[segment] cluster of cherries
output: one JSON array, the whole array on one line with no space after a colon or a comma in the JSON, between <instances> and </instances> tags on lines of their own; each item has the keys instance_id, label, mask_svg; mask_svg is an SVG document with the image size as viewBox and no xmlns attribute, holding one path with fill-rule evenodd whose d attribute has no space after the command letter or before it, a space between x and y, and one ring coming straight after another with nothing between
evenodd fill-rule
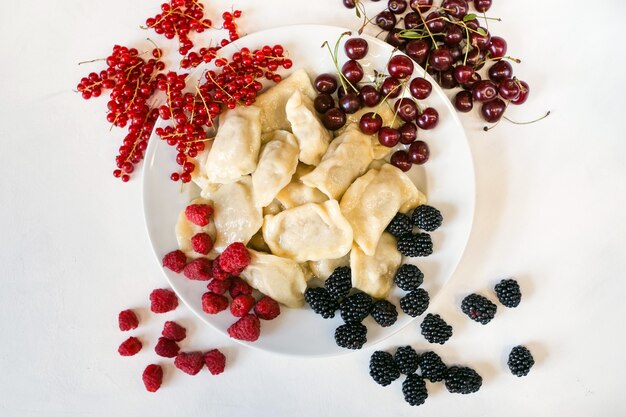
<instances>
[{"instance_id":1,"label":"cluster of cherries","mask_svg":"<svg viewBox=\"0 0 626 417\"><path fill-rule=\"evenodd\" d=\"M421 109L416 100L425 100L430 94L433 88L429 81L421 77L411 78L414 71L414 62L405 55L395 55L390 58L387 67L388 75L377 74L373 82L363 82L364 70L358 61L367 55L369 47L367 41L361 38L350 38L344 44L344 49L348 59L338 72L339 83L335 75L327 73L318 75L315 80L315 87L319 93L314 102L315 110L321 114L321 120L325 127L331 130L337 130L344 126L347 120L346 114L352 114L368 106L372 111L364 113L359 120L359 127L362 132L369 135L377 135L380 144L386 147L392 148L399 144L410 145L407 150L398 150L393 153L390 160L391 164L405 171L409 170L413 164L422 164L428 160L429 149L426 143L417 139L418 129L433 129L439 121L439 114L434 108L428 107ZM403 123L398 127L383 126L383 120L378 111L380 105L391 105L390 100L395 100L393 107L395 112L392 126L397 119ZM401 96L408 86L411 96ZM337 103L332 95L337 92ZM334 54L333 59L337 64L337 58Z\"/></svg>"}]
</instances>

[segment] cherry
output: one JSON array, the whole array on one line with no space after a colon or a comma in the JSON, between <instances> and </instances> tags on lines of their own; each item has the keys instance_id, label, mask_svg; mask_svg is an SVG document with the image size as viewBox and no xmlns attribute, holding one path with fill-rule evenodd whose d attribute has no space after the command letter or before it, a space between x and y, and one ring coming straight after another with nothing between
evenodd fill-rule
<instances>
[{"instance_id":1,"label":"cherry","mask_svg":"<svg viewBox=\"0 0 626 417\"><path fill-rule=\"evenodd\" d=\"M387 77L383 82L380 88L380 91L383 96L389 98L395 98L399 96L402 90L400 86L401 85L400 81L396 78L391 77Z\"/></svg>"},{"instance_id":2,"label":"cherry","mask_svg":"<svg viewBox=\"0 0 626 417\"><path fill-rule=\"evenodd\" d=\"M520 92L519 96L515 100L511 100L511 104L512 103L516 105L520 105L524 103L527 99L530 91L529 86L525 81L519 80L518 81L520 85Z\"/></svg>"},{"instance_id":3,"label":"cherry","mask_svg":"<svg viewBox=\"0 0 626 417\"><path fill-rule=\"evenodd\" d=\"M409 171L411 169L412 163L410 159L409 153L403 150L398 150L392 154L390 159L390 163L394 166L405 172Z\"/></svg>"},{"instance_id":4,"label":"cherry","mask_svg":"<svg viewBox=\"0 0 626 417\"><path fill-rule=\"evenodd\" d=\"M409 77L413 73L414 67L413 61L408 57L404 55L394 55L389 61L387 68L390 75L395 78L399 79L403 79Z\"/></svg>"},{"instance_id":5,"label":"cherry","mask_svg":"<svg viewBox=\"0 0 626 417\"><path fill-rule=\"evenodd\" d=\"M470 82L475 72L473 68L467 65L458 65L454 70L454 77L458 83L463 84Z\"/></svg>"},{"instance_id":6,"label":"cherry","mask_svg":"<svg viewBox=\"0 0 626 417\"><path fill-rule=\"evenodd\" d=\"M335 106L334 98L329 94L319 94L314 101L314 106L317 112L322 114Z\"/></svg>"},{"instance_id":7,"label":"cherry","mask_svg":"<svg viewBox=\"0 0 626 417\"><path fill-rule=\"evenodd\" d=\"M434 128L438 123L439 116L437 111L433 107L428 107L418 116L417 120L417 124L421 129L428 130Z\"/></svg>"},{"instance_id":8,"label":"cherry","mask_svg":"<svg viewBox=\"0 0 626 417\"><path fill-rule=\"evenodd\" d=\"M497 36L493 36L488 44L487 48L492 58L500 58L505 56L508 48L506 40L504 38Z\"/></svg>"},{"instance_id":9,"label":"cherry","mask_svg":"<svg viewBox=\"0 0 626 417\"><path fill-rule=\"evenodd\" d=\"M393 147L397 145L400 139L400 132L396 129L389 127L384 127L380 128L378 132L378 139L380 144L384 146L389 148Z\"/></svg>"},{"instance_id":10,"label":"cherry","mask_svg":"<svg viewBox=\"0 0 626 417\"><path fill-rule=\"evenodd\" d=\"M453 62L452 56L449 49L445 47L440 47L432 51L429 58L429 63L432 68L438 71L445 71L450 68Z\"/></svg>"},{"instance_id":11,"label":"cherry","mask_svg":"<svg viewBox=\"0 0 626 417\"><path fill-rule=\"evenodd\" d=\"M453 62L457 62L461 61L464 57L464 52L463 48L459 45L454 45L456 46L450 46L449 49L453 59Z\"/></svg>"},{"instance_id":12,"label":"cherry","mask_svg":"<svg viewBox=\"0 0 626 417\"><path fill-rule=\"evenodd\" d=\"M479 30L482 30L484 34L478 33L480 32L474 31L470 32L470 45L477 48L482 51L486 49L489 44L491 37L488 31L483 28L479 28Z\"/></svg>"},{"instance_id":13,"label":"cherry","mask_svg":"<svg viewBox=\"0 0 626 417\"><path fill-rule=\"evenodd\" d=\"M492 0L474 0L474 7L478 12L483 13L489 10L492 4Z\"/></svg>"},{"instance_id":14,"label":"cherry","mask_svg":"<svg viewBox=\"0 0 626 417\"><path fill-rule=\"evenodd\" d=\"M442 14L438 12L432 12L428 14L425 20L425 24L432 34L438 34L443 32L446 28L446 23Z\"/></svg>"},{"instance_id":15,"label":"cherry","mask_svg":"<svg viewBox=\"0 0 626 417\"><path fill-rule=\"evenodd\" d=\"M363 68L361 66L357 61L353 60L348 60L342 67L341 71L344 76L351 84L356 85L363 78L364 74Z\"/></svg>"},{"instance_id":16,"label":"cherry","mask_svg":"<svg viewBox=\"0 0 626 417\"><path fill-rule=\"evenodd\" d=\"M407 40L401 36L402 30L400 29L395 28L390 31L387 35L385 39L385 43L386 42L395 47L395 48L402 49L407 42Z\"/></svg>"},{"instance_id":17,"label":"cherry","mask_svg":"<svg viewBox=\"0 0 626 417\"><path fill-rule=\"evenodd\" d=\"M360 95L354 92L351 92L344 95L339 101L339 108L346 113L350 114L354 113L360 109L363 105L362 99L361 99Z\"/></svg>"},{"instance_id":18,"label":"cherry","mask_svg":"<svg viewBox=\"0 0 626 417\"><path fill-rule=\"evenodd\" d=\"M480 25L477 19L475 18L473 19L472 19L465 21L465 25L471 30L477 30Z\"/></svg>"},{"instance_id":19,"label":"cherry","mask_svg":"<svg viewBox=\"0 0 626 417\"><path fill-rule=\"evenodd\" d=\"M424 78L418 77L412 80L409 85L409 89L413 97L419 100L423 100L427 98L431 94L432 90L432 84Z\"/></svg>"},{"instance_id":20,"label":"cherry","mask_svg":"<svg viewBox=\"0 0 626 417\"><path fill-rule=\"evenodd\" d=\"M394 106L394 109L402 120L406 122L410 122L415 120L418 114L418 108L416 104L412 99L408 98L403 98L398 100L397 100Z\"/></svg>"},{"instance_id":21,"label":"cherry","mask_svg":"<svg viewBox=\"0 0 626 417\"><path fill-rule=\"evenodd\" d=\"M513 74L513 70L511 64L506 61L502 60L497 62L489 68L488 74L490 79L496 82L499 82L503 80L508 78L512 78Z\"/></svg>"},{"instance_id":22,"label":"cherry","mask_svg":"<svg viewBox=\"0 0 626 417\"><path fill-rule=\"evenodd\" d=\"M317 76L314 82L315 88L321 93L331 94L335 92L338 86L336 77L331 74L325 73Z\"/></svg>"},{"instance_id":23,"label":"cherry","mask_svg":"<svg viewBox=\"0 0 626 417\"><path fill-rule=\"evenodd\" d=\"M445 0L442 2L442 6L449 15L454 17L458 19L462 19L467 14L469 10L469 6L466 0Z\"/></svg>"},{"instance_id":24,"label":"cherry","mask_svg":"<svg viewBox=\"0 0 626 417\"><path fill-rule=\"evenodd\" d=\"M473 99L477 101L483 102L487 102L493 100L497 98L498 92L497 85L492 81L488 80L484 80L476 83L476 84L472 90Z\"/></svg>"},{"instance_id":25,"label":"cherry","mask_svg":"<svg viewBox=\"0 0 626 417\"><path fill-rule=\"evenodd\" d=\"M498 90L499 94L503 99L508 100L514 100L518 98L521 92L520 86L516 80L510 79L503 79L498 85Z\"/></svg>"},{"instance_id":26,"label":"cherry","mask_svg":"<svg viewBox=\"0 0 626 417\"><path fill-rule=\"evenodd\" d=\"M359 121L359 126L361 131L366 134L372 135L378 132L382 126L383 121L381 116L379 114L372 112L368 112L363 115Z\"/></svg>"},{"instance_id":27,"label":"cherry","mask_svg":"<svg viewBox=\"0 0 626 417\"><path fill-rule=\"evenodd\" d=\"M439 75L439 83L443 89L450 89L455 88L458 84L455 78L454 73L454 68L449 68L448 70L440 72Z\"/></svg>"},{"instance_id":28,"label":"cherry","mask_svg":"<svg viewBox=\"0 0 626 417\"><path fill-rule=\"evenodd\" d=\"M391 31L396 25L397 20L394 14L387 10L382 11L375 17L374 22L382 29L386 31Z\"/></svg>"},{"instance_id":29,"label":"cherry","mask_svg":"<svg viewBox=\"0 0 626 417\"><path fill-rule=\"evenodd\" d=\"M480 62L484 59L484 52L480 50L477 48L471 48L467 56L466 64L472 66L476 68Z\"/></svg>"},{"instance_id":30,"label":"cherry","mask_svg":"<svg viewBox=\"0 0 626 417\"><path fill-rule=\"evenodd\" d=\"M361 98L365 106L372 107L376 105L380 102L382 98L381 94L374 86L370 85L364 85L360 91Z\"/></svg>"},{"instance_id":31,"label":"cherry","mask_svg":"<svg viewBox=\"0 0 626 417\"><path fill-rule=\"evenodd\" d=\"M414 164L420 165L425 163L429 158L430 153L428 145L424 141L418 140L410 145L408 151L410 161Z\"/></svg>"},{"instance_id":32,"label":"cherry","mask_svg":"<svg viewBox=\"0 0 626 417\"><path fill-rule=\"evenodd\" d=\"M351 9L355 8L356 6L356 0L343 0L343 3L346 8Z\"/></svg>"},{"instance_id":33,"label":"cherry","mask_svg":"<svg viewBox=\"0 0 626 417\"><path fill-rule=\"evenodd\" d=\"M414 123L409 122L405 123L398 129L400 133L400 143L405 144L410 144L414 142L417 138L417 127Z\"/></svg>"},{"instance_id":34,"label":"cherry","mask_svg":"<svg viewBox=\"0 0 626 417\"><path fill-rule=\"evenodd\" d=\"M420 16L417 12L408 12L404 17L404 25L406 29L415 29L419 28L423 26L423 22Z\"/></svg>"},{"instance_id":35,"label":"cherry","mask_svg":"<svg viewBox=\"0 0 626 417\"><path fill-rule=\"evenodd\" d=\"M434 0L410 0L410 8L416 12L424 13L428 11L432 7L433 1Z\"/></svg>"},{"instance_id":36,"label":"cherry","mask_svg":"<svg viewBox=\"0 0 626 417\"><path fill-rule=\"evenodd\" d=\"M427 59L430 52L430 46L428 42L422 39L418 39L416 40L412 40L406 44L405 53L412 59L420 65L426 62Z\"/></svg>"},{"instance_id":37,"label":"cherry","mask_svg":"<svg viewBox=\"0 0 626 417\"><path fill-rule=\"evenodd\" d=\"M463 90L457 93L455 97L454 104L456 109L461 112L465 113L471 111L473 108L473 100L471 92Z\"/></svg>"},{"instance_id":38,"label":"cherry","mask_svg":"<svg viewBox=\"0 0 626 417\"><path fill-rule=\"evenodd\" d=\"M368 49L368 43L365 39L359 38L352 38L345 41L344 47L346 54L350 59L355 60L363 59L367 55Z\"/></svg>"},{"instance_id":39,"label":"cherry","mask_svg":"<svg viewBox=\"0 0 626 417\"><path fill-rule=\"evenodd\" d=\"M483 104L481 108L481 113L483 117L487 122L494 123L500 120L503 115L506 108L505 102L499 98L496 99Z\"/></svg>"},{"instance_id":40,"label":"cherry","mask_svg":"<svg viewBox=\"0 0 626 417\"><path fill-rule=\"evenodd\" d=\"M482 78L479 73L475 72L474 73L471 78L467 83L462 83L461 87L466 90L472 90L476 84L478 82L482 80Z\"/></svg>"},{"instance_id":41,"label":"cherry","mask_svg":"<svg viewBox=\"0 0 626 417\"><path fill-rule=\"evenodd\" d=\"M345 113L341 110L337 108L332 108L327 111L321 116L321 120L323 124L327 129L331 130L335 130L339 129L345 125L346 121L346 117Z\"/></svg>"},{"instance_id":42,"label":"cherry","mask_svg":"<svg viewBox=\"0 0 626 417\"><path fill-rule=\"evenodd\" d=\"M463 41L465 34L463 29L458 26L454 25L449 25L446 29L444 39L445 44L450 46L457 45Z\"/></svg>"},{"instance_id":43,"label":"cherry","mask_svg":"<svg viewBox=\"0 0 626 417\"><path fill-rule=\"evenodd\" d=\"M388 3L388 9L393 13L398 15L403 13L407 10L408 5L406 0L389 0Z\"/></svg>"}]
</instances>

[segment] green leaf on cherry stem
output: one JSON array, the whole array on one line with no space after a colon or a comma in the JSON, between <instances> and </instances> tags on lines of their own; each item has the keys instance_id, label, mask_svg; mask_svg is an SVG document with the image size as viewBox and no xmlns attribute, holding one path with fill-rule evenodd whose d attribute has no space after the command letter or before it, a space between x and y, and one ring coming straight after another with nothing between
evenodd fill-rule
<instances>
[{"instance_id":1,"label":"green leaf on cherry stem","mask_svg":"<svg viewBox=\"0 0 626 417\"><path fill-rule=\"evenodd\" d=\"M477 15L473 13L472 13L465 15L463 18L463 22L465 22L476 19L477 17Z\"/></svg>"},{"instance_id":2,"label":"green leaf on cherry stem","mask_svg":"<svg viewBox=\"0 0 626 417\"><path fill-rule=\"evenodd\" d=\"M483 28L481 27L476 28L477 32L484 36L485 35L487 35L487 31Z\"/></svg>"}]
</instances>

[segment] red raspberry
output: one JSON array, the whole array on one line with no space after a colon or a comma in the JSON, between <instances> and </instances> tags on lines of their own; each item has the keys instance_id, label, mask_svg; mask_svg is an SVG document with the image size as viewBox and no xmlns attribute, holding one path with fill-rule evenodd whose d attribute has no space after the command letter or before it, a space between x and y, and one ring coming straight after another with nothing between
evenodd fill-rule
<instances>
[{"instance_id":1,"label":"red raspberry","mask_svg":"<svg viewBox=\"0 0 626 417\"><path fill-rule=\"evenodd\" d=\"M219 262L222 269L234 275L238 275L250 264L250 254L244 244L236 241L228 246L219 257Z\"/></svg>"},{"instance_id":2,"label":"red raspberry","mask_svg":"<svg viewBox=\"0 0 626 417\"><path fill-rule=\"evenodd\" d=\"M211 292L215 293L216 294L224 294L229 288L232 282L228 279L222 281L215 279L214 279L207 285L207 289Z\"/></svg>"},{"instance_id":3,"label":"red raspberry","mask_svg":"<svg viewBox=\"0 0 626 417\"><path fill-rule=\"evenodd\" d=\"M160 387L162 382L163 375L163 371L160 365L152 364L147 366L143 372L142 379L146 388L148 392L153 392L157 391Z\"/></svg>"},{"instance_id":4,"label":"red raspberry","mask_svg":"<svg viewBox=\"0 0 626 417\"><path fill-rule=\"evenodd\" d=\"M212 263L209 259L203 258L199 258L192 261L185 266L184 271L184 275L191 280L207 281L207 280L211 279L212 267Z\"/></svg>"},{"instance_id":5,"label":"red raspberry","mask_svg":"<svg viewBox=\"0 0 626 417\"><path fill-rule=\"evenodd\" d=\"M190 375L194 375L198 374L204 365L204 355L200 352L180 352L176 357L174 363L177 368Z\"/></svg>"},{"instance_id":6,"label":"red raspberry","mask_svg":"<svg viewBox=\"0 0 626 417\"><path fill-rule=\"evenodd\" d=\"M259 318L266 320L271 320L277 317L280 313L280 307L278 303L270 297L264 296L256 303L254 307L254 311Z\"/></svg>"},{"instance_id":7,"label":"red raspberry","mask_svg":"<svg viewBox=\"0 0 626 417\"><path fill-rule=\"evenodd\" d=\"M254 305L256 301L251 295L242 294L235 297L232 301L230 305L230 310L234 317L242 317L246 315L251 310Z\"/></svg>"},{"instance_id":8,"label":"red raspberry","mask_svg":"<svg viewBox=\"0 0 626 417\"><path fill-rule=\"evenodd\" d=\"M156 354L163 357L170 358L176 357L179 352L179 347L175 341L168 339L164 337L160 337L155 347Z\"/></svg>"},{"instance_id":9,"label":"red raspberry","mask_svg":"<svg viewBox=\"0 0 626 417\"><path fill-rule=\"evenodd\" d=\"M173 321L166 321L163 328L162 332L162 336L167 339L175 341L180 341L186 338L186 329Z\"/></svg>"},{"instance_id":10,"label":"red raspberry","mask_svg":"<svg viewBox=\"0 0 626 417\"><path fill-rule=\"evenodd\" d=\"M191 239L192 247L194 251L203 255L207 255L213 247L213 242L210 236L206 233L196 233Z\"/></svg>"},{"instance_id":11,"label":"red raspberry","mask_svg":"<svg viewBox=\"0 0 626 417\"><path fill-rule=\"evenodd\" d=\"M175 293L171 290L167 289L154 289L150 295L151 307L151 311L155 313L165 313L174 310L178 305L178 300Z\"/></svg>"},{"instance_id":12,"label":"red raspberry","mask_svg":"<svg viewBox=\"0 0 626 417\"><path fill-rule=\"evenodd\" d=\"M202 305L203 311L209 314L216 314L224 310L228 307L228 300L225 296L208 292L207 292L202 295Z\"/></svg>"},{"instance_id":13,"label":"red raspberry","mask_svg":"<svg viewBox=\"0 0 626 417\"><path fill-rule=\"evenodd\" d=\"M203 204L194 204L186 207L185 212L186 217L190 222L199 226L204 226L208 225L211 216L213 212L213 208L209 205Z\"/></svg>"},{"instance_id":14,"label":"red raspberry","mask_svg":"<svg viewBox=\"0 0 626 417\"><path fill-rule=\"evenodd\" d=\"M184 268L187 262L187 259L184 253L180 250L176 250L167 254L163 257L162 264L165 267L179 274Z\"/></svg>"},{"instance_id":15,"label":"red raspberry","mask_svg":"<svg viewBox=\"0 0 626 417\"><path fill-rule=\"evenodd\" d=\"M139 322L137 316L132 310L128 309L119 313L118 318L119 327L121 331L126 331L134 329L138 327Z\"/></svg>"},{"instance_id":16,"label":"red raspberry","mask_svg":"<svg viewBox=\"0 0 626 417\"><path fill-rule=\"evenodd\" d=\"M228 334L233 338L245 341L256 341L260 334L260 321L255 315L249 314L239 319L236 323L235 321L228 329Z\"/></svg>"},{"instance_id":17,"label":"red raspberry","mask_svg":"<svg viewBox=\"0 0 626 417\"><path fill-rule=\"evenodd\" d=\"M213 261L212 268L212 275L214 279L219 280L226 280L230 275L230 274L222 269L220 265L220 260L219 262L220 257L219 256Z\"/></svg>"},{"instance_id":18,"label":"red raspberry","mask_svg":"<svg viewBox=\"0 0 626 417\"><path fill-rule=\"evenodd\" d=\"M118 349L118 353L122 356L132 356L139 352L142 348L142 344L140 340L135 337L130 337L122 343Z\"/></svg>"},{"instance_id":19,"label":"red raspberry","mask_svg":"<svg viewBox=\"0 0 626 417\"><path fill-rule=\"evenodd\" d=\"M252 293L252 287L248 285L245 281L238 277L233 277L231 284L229 288L229 292L232 298L234 298L240 295L248 295Z\"/></svg>"},{"instance_id":20,"label":"red raspberry","mask_svg":"<svg viewBox=\"0 0 626 417\"><path fill-rule=\"evenodd\" d=\"M220 374L224 371L226 358L223 353L216 349L214 349L205 353L204 360L208 368L212 375L216 375Z\"/></svg>"}]
</instances>

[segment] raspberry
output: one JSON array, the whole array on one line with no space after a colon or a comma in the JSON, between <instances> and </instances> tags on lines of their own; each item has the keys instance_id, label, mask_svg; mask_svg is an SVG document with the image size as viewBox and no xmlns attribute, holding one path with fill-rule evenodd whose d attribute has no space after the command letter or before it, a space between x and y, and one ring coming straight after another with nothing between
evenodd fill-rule
<instances>
[{"instance_id":1,"label":"raspberry","mask_svg":"<svg viewBox=\"0 0 626 417\"><path fill-rule=\"evenodd\" d=\"M209 259L203 258L197 258L186 265L184 269L184 274L188 279L193 280L206 281L211 279L212 267L212 263Z\"/></svg>"},{"instance_id":2,"label":"raspberry","mask_svg":"<svg viewBox=\"0 0 626 417\"><path fill-rule=\"evenodd\" d=\"M233 277L229 288L229 292L232 298L234 298L240 295L250 295L252 292L252 288L245 281L238 277Z\"/></svg>"},{"instance_id":3,"label":"raspberry","mask_svg":"<svg viewBox=\"0 0 626 417\"><path fill-rule=\"evenodd\" d=\"M234 275L238 275L250 264L250 255L244 244L239 242L236 242L229 245L223 252L219 258L220 265L223 270Z\"/></svg>"},{"instance_id":4,"label":"raspberry","mask_svg":"<svg viewBox=\"0 0 626 417\"><path fill-rule=\"evenodd\" d=\"M155 347L156 354L163 357L170 358L176 357L179 352L179 347L175 341L168 339L164 337L160 337Z\"/></svg>"},{"instance_id":5,"label":"raspberry","mask_svg":"<svg viewBox=\"0 0 626 417\"><path fill-rule=\"evenodd\" d=\"M142 344L140 340L135 337L130 337L122 343L118 349L118 353L122 356L132 356L139 352L142 348Z\"/></svg>"},{"instance_id":6,"label":"raspberry","mask_svg":"<svg viewBox=\"0 0 626 417\"><path fill-rule=\"evenodd\" d=\"M180 352L176 357L174 363L177 368L190 375L194 375L198 374L204 365L204 355L200 352Z\"/></svg>"},{"instance_id":7,"label":"raspberry","mask_svg":"<svg viewBox=\"0 0 626 417\"><path fill-rule=\"evenodd\" d=\"M163 375L163 371L160 365L152 364L147 366L143 372L142 377L143 382L147 391L151 392L155 392L160 388L162 381Z\"/></svg>"},{"instance_id":8,"label":"raspberry","mask_svg":"<svg viewBox=\"0 0 626 417\"><path fill-rule=\"evenodd\" d=\"M226 280L230 275L228 272L224 271L220 265L220 256L219 256L213 261L212 266L212 275L214 279L219 280Z\"/></svg>"},{"instance_id":9,"label":"raspberry","mask_svg":"<svg viewBox=\"0 0 626 417\"><path fill-rule=\"evenodd\" d=\"M163 328L162 332L162 336L167 339L174 341L180 341L186 338L186 329L173 321L166 321Z\"/></svg>"},{"instance_id":10,"label":"raspberry","mask_svg":"<svg viewBox=\"0 0 626 417\"><path fill-rule=\"evenodd\" d=\"M186 217L190 222L199 226L204 226L208 225L211 216L213 212L213 208L211 206L204 204L194 204L186 207L185 212Z\"/></svg>"},{"instance_id":11,"label":"raspberry","mask_svg":"<svg viewBox=\"0 0 626 417\"><path fill-rule=\"evenodd\" d=\"M220 374L224 371L226 358L223 353L216 349L214 349L205 353L204 358L207 367L212 375L216 375Z\"/></svg>"},{"instance_id":12,"label":"raspberry","mask_svg":"<svg viewBox=\"0 0 626 417\"><path fill-rule=\"evenodd\" d=\"M167 289L156 289L151 292L150 296L151 306L151 311L155 313L165 313L174 310L178 305L178 300L175 293L171 290Z\"/></svg>"},{"instance_id":13,"label":"raspberry","mask_svg":"<svg viewBox=\"0 0 626 417\"><path fill-rule=\"evenodd\" d=\"M220 280L214 279L207 285L207 289L211 292L217 294L224 294L229 288L231 284L230 280L226 280L222 281Z\"/></svg>"},{"instance_id":14,"label":"raspberry","mask_svg":"<svg viewBox=\"0 0 626 417\"><path fill-rule=\"evenodd\" d=\"M224 310L228 307L228 300L225 296L208 292L207 292L202 295L202 305L203 311L209 314L216 314Z\"/></svg>"},{"instance_id":15,"label":"raspberry","mask_svg":"<svg viewBox=\"0 0 626 417\"><path fill-rule=\"evenodd\" d=\"M179 274L184 268L187 263L187 259L184 253L180 250L177 250L170 252L163 257L162 264L165 267Z\"/></svg>"},{"instance_id":16,"label":"raspberry","mask_svg":"<svg viewBox=\"0 0 626 417\"><path fill-rule=\"evenodd\" d=\"M246 315L251 310L254 305L256 301L251 295L242 294L235 297L232 301L230 305L230 310L234 317L242 317Z\"/></svg>"},{"instance_id":17,"label":"raspberry","mask_svg":"<svg viewBox=\"0 0 626 417\"><path fill-rule=\"evenodd\" d=\"M254 309L255 314L261 319L267 320L271 320L277 317L280 313L280 308L279 303L267 296L264 296L255 304Z\"/></svg>"},{"instance_id":18,"label":"raspberry","mask_svg":"<svg viewBox=\"0 0 626 417\"><path fill-rule=\"evenodd\" d=\"M210 236L206 233L196 233L191 239L192 247L194 251L203 255L207 255L213 247L213 242Z\"/></svg>"},{"instance_id":19,"label":"raspberry","mask_svg":"<svg viewBox=\"0 0 626 417\"><path fill-rule=\"evenodd\" d=\"M132 310L128 309L119 313L118 318L119 327L121 331L126 331L138 328L138 318Z\"/></svg>"},{"instance_id":20,"label":"raspberry","mask_svg":"<svg viewBox=\"0 0 626 417\"><path fill-rule=\"evenodd\" d=\"M228 329L228 334L233 338L245 341L256 341L260 334L260 323L259 318L253 315L249 314L239 319L236 323L235 321Z\"/></svg>"}]
</instances>

